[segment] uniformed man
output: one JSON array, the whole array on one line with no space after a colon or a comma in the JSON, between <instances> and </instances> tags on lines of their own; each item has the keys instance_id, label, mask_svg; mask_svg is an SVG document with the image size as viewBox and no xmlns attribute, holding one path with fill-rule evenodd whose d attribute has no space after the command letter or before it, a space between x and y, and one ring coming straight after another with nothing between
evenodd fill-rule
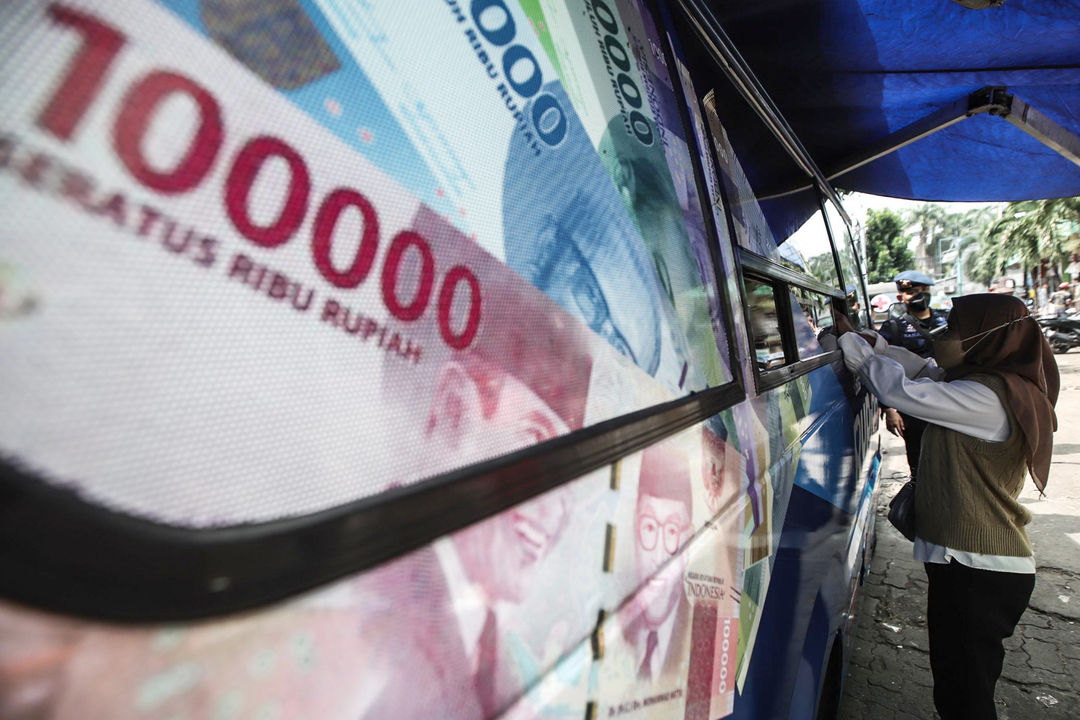
<instances>
[{"instance_id":1,"label":"uniformed man","mask_svg":"<svg viewBox=\"0 0 1080 720\"><path fill-rule=\"evenodd\" d=\"M930 288L935 282L925 273L911 270L899 273L894 279L898 291L897 300L905 305L905 312L898 317L891 317L877 330L889 344L901 346L925 358L933 357L933 344L930 337L931 331L946 324L947 313L930 307ZM886 426L889 432L904 438L911 478L916 480L922 434L926 425L925 421L903 414L892 408L885 408Z\"/></svg>"}]
</instances>

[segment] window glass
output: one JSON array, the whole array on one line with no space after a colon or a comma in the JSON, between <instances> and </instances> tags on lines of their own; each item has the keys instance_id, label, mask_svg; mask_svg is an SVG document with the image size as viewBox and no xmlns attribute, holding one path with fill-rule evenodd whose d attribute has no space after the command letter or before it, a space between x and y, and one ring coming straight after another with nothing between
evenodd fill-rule
<instances>
[{"instance_id":1,"label":"window glass","mask_svg":"<svg viewBox=\"0 0 1080 720\"><path fill-rule=\"evenodd\" d=\"M791 290L793 321L797 346L800 359L804 360L825 353L818 340L820 333L832 326L831 299L826 295L799 287L795 287Z\"/></svg>"},{"instance_id":2,"label":"window glass","mask_svg":"<svg viewBox=\"0 0 1080 720\"><path fill-rule=\"evenodd\" d=\"M739 298L741 285L736 256L731 239L727 213L709 137L697 87L686 63L688 49L681 43L679 35L670 26L667 30L667 38L672 50L673 75L677 76L681 86L684 105L688 112L690 125L697 146L698 158L702 165L705 194L709 207L705 210L710 213L719 241L715 256L719 269L720 283L726 296L730 298ZM717 339L722 349L721 356L727 358L733 357L731 350L732 337L744 335L744 317L742 312L733 312L714 324L723 329L724 323L730 323L726 333L717 332ZM708 76L699 76L704 81L708 81Z\"/></svg>"},{"instance_id":3,"label":"window glass","mask_svg":"<svg viewBox=\"0 0 1080 720\"><path fill-rule=\"evenodd\" d=\"M824 202L828 220L836 245L843 275L843 288L848 305L849 317L858 329L868 322L867 312L869 307L866 298L853 240L847 224L835 204L826 198Z\"/></svg>"},{"instance_id":4,"label":"window glass","mask_svg":"<svg viewBox=\"0 0 1080 720\"><path fill-rule=\"evenodd\" d=\"M773 136L761 133L762 124L756 115L744 116L749 110L740 97L726 84L706 96L705 103L720 171L734 222L736 241L744 248L792 269L805 273L831 287L838 285L835 263L822 213L818 204L816 191L809 187L810 178L797 167ZM758 164L759 155L765 158Z\"/></svg>"},{"instance_id":5,"label":"window glass","mask_svg":"<svg viewBox=\"0 0 1080 720\"><path fill-rule=\"evenodd\" d=\"M766 371L783 366L786 362L778 313L776 291L772 284L748 276L745 281L746 300L750 317L752 339L756 366L759 371Z\"/></svg>"}]
</instances>

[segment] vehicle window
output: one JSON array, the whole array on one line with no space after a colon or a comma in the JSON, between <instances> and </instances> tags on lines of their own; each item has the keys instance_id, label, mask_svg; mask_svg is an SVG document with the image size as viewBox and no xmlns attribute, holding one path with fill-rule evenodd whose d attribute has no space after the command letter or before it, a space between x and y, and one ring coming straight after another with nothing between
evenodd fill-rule
<instances>
[{"instance_id":1,"label":"vehicle window","mask_svg":"<svg viewBox=\"0 0 1080 720\"><path fill-rule=\"evenodd\" d=\"M829 225L835 241L843 278L843 288L848 305L848 315L857 328L869 324L868 311L869 307L866 297L852 235L846 222L836 206L830 199L826 198L824 203Z\"/></svg>"},{"instance_id":2,"label":"vehicle window","mask_svg":"<svg viewBox=\"0 0 1080 720\"><path fill-rule=\"evenodd\" d=\"M791 289L793 321L796 343L799 354L799 359L803 360L826 353L818 340L821 333L832 326L831 298L823 294L796 286Z\"/></svg>"},{"instance_id":3,"label":"vehicle window","mask_svg":"<svg viewBox=\"0 0 1080 720\"><path fill-rule=\"evenodd\" d=\"M221 526L315 513L510 453L732 380L716 339L726 334L684 126L654 26L637 1L604 4L602 35L583 15L594 3L443 3L429 14L430 32L417 33L415 11L403 3L246 2L239 16L226 2L170 2L134 14L102 2L83 12L42 5L20 20L35 38L0 58L0 82L18 77L18 90L0 95L6 126L0 137L0 175L12 220L2 232L2 276L16 278L24 341L0 344L0 365L7 374L0 420L0 453L108 508L187 527ZM627 66L613 85L609 62Z\"/></svg>"},{"instance_id":4,"label":"vehicle window","mask_svg":"<svg viewBox=\"0 0 1080 720\"><path fill-rule=\"evenodd\" d=\"M810 180L790 159L772 136L764 137L755 128L745 151L740 151L737 140L739 131L752 132L740 125L741 118L730 113L743 109L741 100L735 100L733 106L723 105L723 115L719 114L722 92L715 91L704 99L721 174L735 226L735 238L740 246L791 269L804 273L831 287L838 286L836 267L824 219L818 205L816 191L809 187L790 189L790 184L809 184ZM754 164L761 145L765 145L776 159L754 172Z\"/></svg>"},{"instance_id":5,"label":"vehicle window","mask_svg":"<svg viewBox=\"0 0 1080 720\"><path fill-rule=\"evenodd\" d=\"M777 305L776 288L767 281L746 277L744 283L756 366L759 371L767 371L783 366L786 362Z\"/></svg>"},{"instance_id":6,"label":"vehicle window","mask_svg":"<svg viewBox=\"0 0 1080 720\"><path fill-rule=\"evenodd\" d=\"M781 263L790 268L805 272L826 285L834 287L839 285L831 246L820 212L815 212L778 247Z\"/></svg>"}]
</instances>

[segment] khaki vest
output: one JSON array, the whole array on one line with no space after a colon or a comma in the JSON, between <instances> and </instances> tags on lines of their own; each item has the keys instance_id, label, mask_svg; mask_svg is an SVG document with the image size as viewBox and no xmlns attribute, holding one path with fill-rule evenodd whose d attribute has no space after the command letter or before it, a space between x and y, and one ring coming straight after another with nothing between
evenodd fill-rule
<instances>
[{"instance_id":1,"label":"khaki vest","mask_svg":"<svg viewBox=\"0 0 1080 720\"><path fill-rule=\"evenodd\" d=\"M981 383L995 392L1006 411L1009 421L1009 438L1002 442L986 441L929 423L923 436L920 454L919 479L916 485L916 534L924 540L958 550L976 553L1009 556L1031 556L1033 552L1024 527L1031 519L1031 514L1017 500L1026 475L1025 439L1008 404L1004 381L994 374L976 374L964 378Z\"/></svg>"}]
</instances>

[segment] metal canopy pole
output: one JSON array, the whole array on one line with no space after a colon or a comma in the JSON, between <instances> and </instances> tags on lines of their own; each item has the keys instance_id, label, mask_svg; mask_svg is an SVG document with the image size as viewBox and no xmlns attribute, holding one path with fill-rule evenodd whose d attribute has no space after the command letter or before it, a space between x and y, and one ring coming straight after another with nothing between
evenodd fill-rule
<instances>
[{"instance_id":1,"label":"metal canopy pole","mask_svg":"<svg viewBox=\"0 0 1080 720\"><path fill-rule=\"evenodd\" d=\"M1074 163L1080 166L1080 138L1052 120L1023 100L1008 92L1005 87L986 87L972 93L968 96L936 111L888 135L833 166L827 172L828 179L832 180L930 135L975 115L985 113L1002 118Z\"/></svg>"},{"instance_id":2,"label":"metal canopy pole","mask_svg":"<svg viewBox=\"0 0 1080 720\"><path fill-rule=\"evenodd\" d=\"M1080 165L1080 138L1045 115L1023 100L1013 95L1008 95L1010 102L1010 111L1001 115L1001 117L1042 143L1055 151L1074 164Z\"/></svg>"}]
</instances>

